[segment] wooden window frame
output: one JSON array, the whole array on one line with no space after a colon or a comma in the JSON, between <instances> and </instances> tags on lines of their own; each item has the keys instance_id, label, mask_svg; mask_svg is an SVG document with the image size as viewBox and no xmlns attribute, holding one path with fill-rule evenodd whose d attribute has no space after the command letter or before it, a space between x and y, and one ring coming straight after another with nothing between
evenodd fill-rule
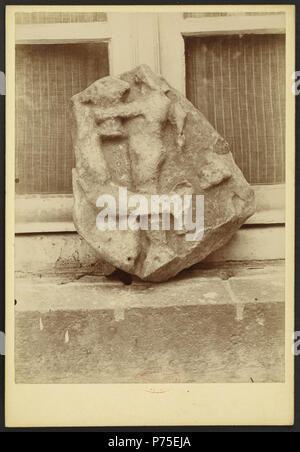
<instances>
[{"instance_id":1,"label":"wooden window frame","mask_svg":"<svg viewBox=\"0 0 300 452\"><path fill-rule=\"evenodd\" d=\"M48 24L29 24L15 25L15 44L56 44L94 42L106 42L108 46L110 74L116 75L142 63L148 64L154 71L159 72L168 80L170 84L185 94L185 69L184 36L205 36L210 35L254 33L256 34L285 33L285 14L266 16L238 16L232 16L189 18L184 18L182 13L173 13L171 24L169 13L115 13L107 13L107 22ZM15 232L20 234L26 233L69 232L75 231L72 219L73 195L69 194L36 194L32 195L16 195L15 201L16 205ZM251 225L259 225L270 224L283 225L285 221L285 184L279 185L254 185L257 203L257 213L246 222Z\"/></svg>"}]
</instances>

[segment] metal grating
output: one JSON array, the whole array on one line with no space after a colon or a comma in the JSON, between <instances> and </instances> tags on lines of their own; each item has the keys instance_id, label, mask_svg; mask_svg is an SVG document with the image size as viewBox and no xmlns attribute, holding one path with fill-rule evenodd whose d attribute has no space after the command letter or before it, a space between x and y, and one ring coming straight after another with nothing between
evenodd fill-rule
<instances>
[{"instance_id":1,"label":"metal grating","mask_svg":"<svg viewBox=\"0 0 300 452\"><path fill-rule=\"evenodd\" d=\"M16 45L16 192L20 194L41 193L72 193L71 170L75 164L71 138L70 115L70 98L96 80L109 74L108 48L106 43L82 43L78 44L36 45Z\"/></svg>"},{"instance_id":2,"label":"metal grating","mask_svg":"<svg viewBox=\"0 0 300 452\"><path fill-rule=\"evenodd\" d=\"M243 36L222 36L186 38L185 42L186 60L186 80L187 96L191 101L208 119L221 135L225 137L229 143L236 161L248 181L254 184L270 184L283 183L285 179L285 35L245 35Z\"/></svg>"},{"instance_id":3,"label":"metal grating","mask_svg":"<svg viewBox=\"0 0 300 452\"><path fill-rule=\"evenodd\" d=\"M100 22L107 21L107 14L103 12L90 12L92 13L74 12L24 12L20 13L15 13L15 24L39 24L62 23L79 23L96 22Z\"/></svg>"}]
</instances>

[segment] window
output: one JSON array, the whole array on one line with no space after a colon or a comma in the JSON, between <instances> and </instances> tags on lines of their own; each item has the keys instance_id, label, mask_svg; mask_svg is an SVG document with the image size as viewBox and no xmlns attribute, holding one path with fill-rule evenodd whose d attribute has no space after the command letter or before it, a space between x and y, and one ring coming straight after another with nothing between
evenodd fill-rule
<instances>
[{"instance_id":1,"label":"window","mask_svg":"<svg viewBox=\"0 0 300 452\"><path fill-rule=\"evenodd\" d=\"M247 221L251 224L284 224L285 220L285 82L285 13L276 12L234 13L223 13L184 13L175 14L171 24L168 14L160 14L159 22L160 40L161 71L171 84L186 95L196 107L200 109L214 126L228 141L237 163L256 192L257 213Z\"/></svg>"},{"instance_id":2,"label":"window","mask_svg":"<svg viewBox=\"0 0 300 452\"><path fill-rule=\"evenodd\" d=\"M75 165L75 161L72 147L71 132L70 100L73 95L81 91L96 80L109 74L107 43L81 43L71 44L17 45L16 51L16 193L20 194L45 193L72 193L72 185L71 170Z\"/></svg>"},{"instance_id":3,"label":"window","mask_svg":"<svg viewBox=\"0 0 300 452\"><path fill-rule=\"evenodd\" d=\"M279 13L274 14L182 13L44 13L16 13L16 181L17 205L16 232L30 232L73 231L71 171L74 161L68 124L70 120L68 104L71 96L102 76L118 74L144 62L164 76L170 84L184 93L230 143L236 161L257 193L258 213L248 221L253 224L284 224L284 170L285 151L284 147L285 125L284 113L285 95L284 90L285 14ZM261 70L262 60L265 71Z\"/></svg>"},{"instance_id":4,"label":"window","mask_svg":"<svg viewBox=\"0 0 300 452\"><path fill-rule=\"evenodd\" d=\"M72 192L71 171L75 163L71 140L69 104L72 95L81 91L94 81L103 76L121 72L132 67L132 55L128 50L132 48L130 30L132 26L132 17L128 14L108 14L101 12L88 13L78 12L66 13L46 12L16 13L15 17L16 107L16 160L15 164L16 202L16 233L39 232L54 232L74 231L72 220Z\"/></svg>"},{"instance_id":5,"label":"window","mask_svg":"<svg viewBox=\"0 0 300 452\"><path fill-rule=\"evenodd\" d=\"M103 12L93 12L89 13L83 12L55 12L51 13L47 12L30 12L26 13L15 13L15 24L39 24L62 23L84 23L99 22L103 22L107 21L107 14Z\"/></svg>"},{"instance_id":6,"label":"window","mask_svg":"<svg viewBox=\"0 0 300 452\"><path fill-rule=\"evenodd\" d=\"M195 37L186 37L185 42L186 68L186 94L189 99L207 118L211 123L228 142L233 153L236 162L249 182L253 184L276 184L284 183L285 175L285 36L272 34L256 35L250 35L246 35Z\"/></svg>"}]
</instances>

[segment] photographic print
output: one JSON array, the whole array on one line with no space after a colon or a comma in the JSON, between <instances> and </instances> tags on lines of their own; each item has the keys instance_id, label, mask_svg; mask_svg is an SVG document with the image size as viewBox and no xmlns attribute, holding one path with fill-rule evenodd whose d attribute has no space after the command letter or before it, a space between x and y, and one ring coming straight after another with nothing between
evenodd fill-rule
<instances>
[{"instance_id":1,"label":"photographic print","mask_svg":"<svg viewBox=\"0 0 300 452\"><path fill-rule=\"evenodd\" d=\"M293 243L294 119L292 84L294 36L292 6L239 6L171 7L66 7L7 7L8 120L11 129L7 136L9 216L11 239L8 309L9 337L7 408L12 424L38 422L42 425L81 425L80 413L54 415L54 401L66 396L65 405L86 406L88 400L106 398L107 413L89 413L81 423L91 425L117 425L118 421L130 425L220 424L292 422ZM234 405L245 405L244 415L237 407L217 415L213 408L220 394ZM34 400L31 414L16 411L11 400L18 396L25 402L32 393ZM39 397L45 398L49 417L38 418ZM255 411L255 402L266 406L265 416ZM275 408L280 398L284 401L279 415ZM205 414L199 400L212 408ZM145 414L138 420L144 398ZM113 413L114 402L120 407L118 414ZM174 403L182 410L171 411ZM129 398L132 410L125 410Z\"/></svg>"}]
</instances>

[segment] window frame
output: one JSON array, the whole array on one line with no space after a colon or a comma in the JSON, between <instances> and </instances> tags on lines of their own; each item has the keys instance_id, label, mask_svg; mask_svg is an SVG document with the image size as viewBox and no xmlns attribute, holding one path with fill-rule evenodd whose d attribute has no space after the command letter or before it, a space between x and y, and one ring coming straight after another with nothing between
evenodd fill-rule
<instances>
[{"instance_id":1,"label":"window frame","mask_svg":"<svg viewBox=\"0 0 300 452\"><path fill-rule=\"evenodd\" d=\"M184 36L199 36L252 33L256 34L285 33L285 13L276 15L246 16L231 16L190 18L184 18L183 13L174 13L170 24L169 13L115 13L107 13L107 22L35 24L15 24L15 44L58 44L88 42L107 42L108 47L110 74L116 75L130 69L138 64L146 63L155 71L161 73L173 87L185 94L185 69ZM72 219L73 194L26 194L16 196L15 201L16 207L15 230L16 234L31 233L62 232L74 232L75 228ZM283 225L285 221L285 183L276 185L253 185L256 194L257 208L256 214L247 221L247 225L265 225L270 224Z\"/></svg>"},{"instance_id":2,"label":"window frame","mask_svg":"<svg viewBox=\"0 0 300 452\"><path fill-rule=\"evenodd\" d=\"M171 26L167 15L160 13L159 18L160 44L161 60L161 72L171 85L184 94L186 91L186 70L184 37L198 37L224 35L259 34L286 34L286 14L284 13L273 15L259 15L251 16L240 14L230 16L185 18L183 13L174 13ZM259 225L272 224L280 225L285 225L285 184L267 185L269 184L253 185L252 186L256 194L257 207L257 211L247 222L247 224ZM288 73L285 78L288 79Z\"/></svg>"}]
</instances>

